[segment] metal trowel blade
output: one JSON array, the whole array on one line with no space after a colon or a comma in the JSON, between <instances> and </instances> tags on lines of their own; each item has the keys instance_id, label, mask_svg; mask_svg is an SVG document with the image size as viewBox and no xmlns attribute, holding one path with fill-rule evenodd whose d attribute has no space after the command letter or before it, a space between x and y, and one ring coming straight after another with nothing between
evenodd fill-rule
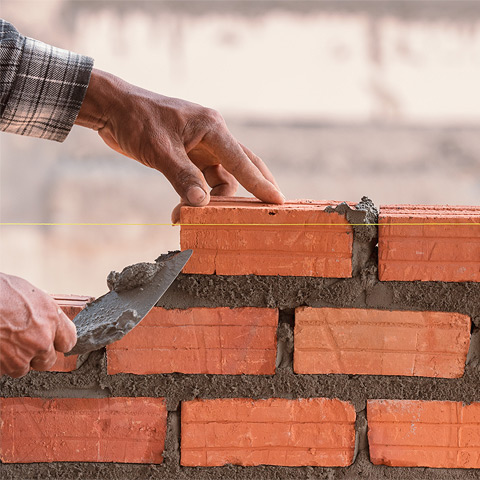
<instances>
[{"instance_id":1,"label":"metal trowel blade","mask_svg":"<svg viewBox=\"0 0 480 480\"><path fill-rule=\"evenodd\" d=\"M170 286L186 264L192 254L192 250L185 250L161 262L165 265L154 275L152 280L146 284L130 290L124 290L119 292L111 291L86 306L73 320L77 330L77 342L74 348L64 355L84 354L101 348L120 339L137 325L155 305Z\"/></svg>"}]
</instances>

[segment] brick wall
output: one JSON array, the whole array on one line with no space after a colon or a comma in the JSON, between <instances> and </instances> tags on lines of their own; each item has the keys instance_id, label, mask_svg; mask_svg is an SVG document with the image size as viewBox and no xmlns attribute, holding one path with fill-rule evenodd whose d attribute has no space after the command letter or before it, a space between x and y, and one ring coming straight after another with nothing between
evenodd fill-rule
<instances>
[{"instance_id":1,"label":"brick wall","mask_svg":"<svg viewBox=\"0 0 480 480\"><path fill-rule=\"evenodd\" d=\"M282 206L264 205L249 199L219 200L202 209L182 208L181 246L195 250L191 261L160 302L136 329L119 341L86 357L60 358L50 372L33 372L21 379L1 378L0 472L3 478L280 478L479 478L480 458L480 207L381 206L378 218L370 204L295 201ZM65 296L56 299L71 319L89 298ZM367 221L380 226L364 226Z\"/></svg>"}]
</instances>

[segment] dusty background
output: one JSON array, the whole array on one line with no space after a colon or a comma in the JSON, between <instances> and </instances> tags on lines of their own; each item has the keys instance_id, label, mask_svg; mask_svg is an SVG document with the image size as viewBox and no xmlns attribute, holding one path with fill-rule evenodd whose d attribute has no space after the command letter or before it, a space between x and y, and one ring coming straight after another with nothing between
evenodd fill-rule
<instances>
[{"instance_id":1,"label":"dusty background","mask_svg":"<svg viewBox=\"0 0 480 480\"><path fill-rule=\"evenodd\" d=\"M356 200L367 193L376 203L421 203L480 204L480 2L471 1L268 1L246 0L240 1L2 0L2 15L25 34L94 57L97 67L164 94L184 98L221 110L234 134L267 162L288 198ZM168 223L171 210L177 202L177 196L162 175L110 151L94 133L76 126L64 144L0 134L0 217L2 222L99 222ZM112 269L121 270L126 264L152 260L161 253L178 247L178 229L166 226L110 227L10 227L0 227L0 270L25 277L47 291L96 295L106 292L105 275Z\"/></svg>"}]
</instances>

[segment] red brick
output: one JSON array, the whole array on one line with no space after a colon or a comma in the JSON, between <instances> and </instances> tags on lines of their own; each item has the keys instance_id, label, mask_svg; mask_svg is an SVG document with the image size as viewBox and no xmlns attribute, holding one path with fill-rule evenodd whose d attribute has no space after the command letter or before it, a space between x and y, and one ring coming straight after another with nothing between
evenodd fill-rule
<instances>
[{"instance_id":1,"label":"red brick","mask_svg":"<svg viewBox=\"0 0 480 480\"><path fill-rule=\"evenodd\" d=\"M154 308L142 321L139 325L120 340L107 346L108 374L123 373L148 374L177 372L196 374L274 374L276 358L276 332L278 320L278 311L274 309L260 308L193 308L185 310L166 310L162 308Z\"/></svg>"},{"instance_id":2,"label":"red brick","mask_svg":"<svg viewBox=\"0 0 480 480\"><path fill-rule=\"evenodd\" d=\"M87 462L150 463L161 463L165 440L167 412L164 399L158 398L64 398L52 399L30 398L0 398L1 430L0 458L5 463L23 463L64 461Z\"/></svg>"},{"instance_id":3,"label":"red brick","mask_svg":"<svg viewBox=\"0 0 480 480\"><path fill-rule=\"evenodd\" d=\"M76 295L60 294L51 295L63 311L71 320L86 306L86 304L94 300L94 297ZM48 371L53 372L69 372L75 370L77 361L78 355L74 355L66 357L63 353L57 351L57 359L55 363Z\"/></svg>"},{"instance_id":4,"label":"red brick","mask_svg":"<svg viewBox=\"0 0 480 480\"><path fill-rule=\"evenodd\" d=\"M465 406L460 402L403 400L369 400L367 404L368 436L371 462L375 464L412 467L417 466L440 468L480 468L480 402Z\"/></svg>"},{"instance_id":5,"label":"red brick","mask_svg":"<svg viewBox=\"0 0 480 480\"><path fill-rule=\"evenodd\" d=\"M382 206L380 210L379 225L379 279L385 281L415 281L413 280L460 282L469 281L480 282L480 207L420 206L400 205L398 206ZM403 223L418 223L427 225L400 225ZM434 225L442 222L446 225Z\"/></svg>"},{"instance_id":6,"label":"red brick","mask_svg":"<svg viewBox=\"0 0 480 480\"><path fill-rule=\"evenodd\" d=\"M185 466L220 466L228 463L247 466L264 464L273 465L296 466L306 465L317 466L346 466L351 464L353 460L355 440L355 411L352 404L335 399L316 398L291 400L274 398L265 400L256 400L241 398L231 399L197 400L182 403L181 428L181 464Z\"/></svg>"},{"instance_id":7,"label":"red brick","mask_svg":"<svg viewBox=\"0 0 480 480\"><path fill-rule=\"evenodd\" d=\"M325 213L324 208L333 202L294 201L281 206L264 204L254 199L230 198L212 199L208 206L202 208L185 206L181 208L180 218L181 226L180 240L182 249L193 249L194 253L184 269L184 273L231 275L245 275L250 274L267 275L329 277L352 277L352 245L353 233L352 228L343 216L336 213ZM328 224L326 225L304 225L306 224Z\"/></svg>"},{"instance_id":8,"label":"red brick","mask_svg":"<svg viewBox=\"0 0 480 480\"><path fill-rule=\"evenodd\" d=\"M471 322L468 316L456 313L431 312L391 311L360 309L319 308L300 307L295 310L294 372L302 374L351 374L398 375L455 378L461 377L464 372L467 353L469 348Z\"/></svg>"}]
</instances>

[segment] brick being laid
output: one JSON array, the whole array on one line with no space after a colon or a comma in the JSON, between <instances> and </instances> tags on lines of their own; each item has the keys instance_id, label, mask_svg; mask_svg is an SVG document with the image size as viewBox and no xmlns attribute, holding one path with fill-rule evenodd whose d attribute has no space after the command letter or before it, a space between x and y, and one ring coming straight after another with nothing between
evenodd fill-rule
<instances>
[{"instance_id":1,"label":"brick being laid","mask_svg":"<svg viewBox=\"0 0 480 480\"><path fill-rule=\"evenodd\" d=\"M221 466L229 463L243 466L266 465L301 466L348 466L353 462L355 443L355 410L352 404L337 399L315 398L293 400L274 398L262 400L254 400L247 398L228 398L230 399L195 400L182 403L181 422L181 465L186 466Z\"/></svg>"},{"instance_id":2,"label":"brick being laid","mask_svg":"<svg viewBox=\"0 0 480 480\"><path fill-rule=\"evenodd\" d=\"M456 313L433 312L393 311L367 309L321 308L299 307L295 312L294 351L294 372L301 374L350 374L420 376L429 377L458 378L463 375L470 342L471 321L469 316Z\"/></svg>"},{"instance_id":3,"label":"brick being laid","mask_svg":"<svg viewBox=\"0 0 480 480\"><path fill-rule=\"evenodd\" d=\"M428 206L394 205L381 207L379 219L379 279L383 281L413 281L480 282L480 207L476 206L455 207L451 206Z\"/></svg>"},{"instance_id":4,"label":"brick being laid","mask_svg":"<svg viewBox=\"0 0 480 480\"><path fill-rule=\"evenodd\" d=\"M0 460L5 463L60 462L107 462L130 463L162 463L166 432L167 412L164 398L127 398L123 397L109 398L60 398L52 399L23 397L21 398L0 398Z\"/></svg>"},{"instance_id":5,"label":"brick being laid","mask_svg":"<svg viewBox=\"0 0 480 480\"><path fill-rule=\"evenodd\" d=\"M117 342L107 346L107 362L109 374L124 373L147 374L171 373L176 372L194 374L224 374L237 375L241 374L270 375L275 373L276 351L276 335L278 320L278 310L267 308L197 308L168 310L155 306L138 326Z\"/></svg>"},{"instance_id":6,"label":"brick being laid","mask_svg":"<svg viewBox=\"0 0 480 480\"><path fill-rule=\"evenodd\" d=\"M230 275L272 275L346 278L352 276L352 254L353 228L341 214L325 212L325 208L335 202L293 201L282 205L272 205L264 204L254 199L242 198L221 198L212 200L208 206L202 208L185 206L181 208L180 217L181 229L180 236L181 250L193 248L193 254L183 271L184 273Z\"/></svg>"},{"instance_id":7,"label":"brick being laid","mask_svg":"<svg viewBox=\"0 0 480 480\"><path fill-rule=\"evenodd\" d=\"M480 402L464 406L462 402L440 401L401 400L368 400L367 405L368 434L370 458L375 465L414 467L418 466L438 468L480 468Z\"/></svg>"}]
</instances>

